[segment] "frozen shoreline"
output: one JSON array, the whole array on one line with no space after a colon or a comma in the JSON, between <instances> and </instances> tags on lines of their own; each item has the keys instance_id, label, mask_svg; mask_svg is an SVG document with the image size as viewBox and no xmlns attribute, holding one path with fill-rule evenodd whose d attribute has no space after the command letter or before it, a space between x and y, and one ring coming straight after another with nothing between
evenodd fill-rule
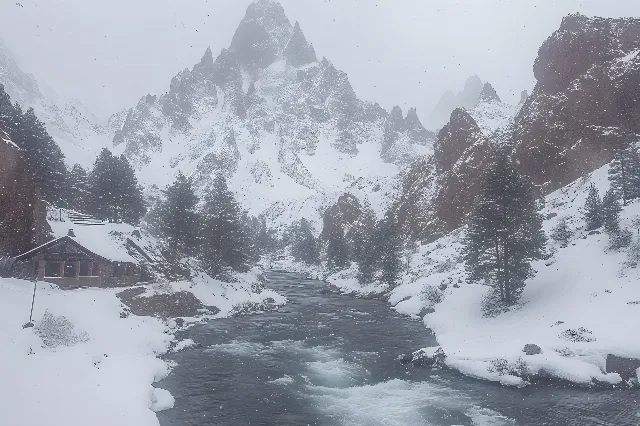
<instances>
[{"instance_id":1,"label":"frozen shoreline","mask_svg":"<svg viewBox=\"0 0 640 426\"><path fill-rule=\"evenodd\" d=\"M638 372L626 365L625 378L614 372L607 372L607 356L640 360L640 344L632 333L640 327L640 269L629 264L630 256L626 248L618 251L607 249L609 238L605 233L590 233L584 230L582 210L589 186L593 183L603 193L610 187L607 177L608 165L546 197L544 230L548 233L564 217L574 234L566 247L549 241L550 258L533 264L538 275L529 281L519 304L500 314L487 316L483 310L483 300L491 290L489 286L466 283L466 274L460 254L464 229L453 232L430 244L421 245L411 257L409 269L402 277L399 285L391 290L380 284L360 285L355 278L357 266L329 275L320 268L311 268L289 262L280 262L280 267L301 271L327 280L345 293L369 297L376 295L383 297L399 312L423 320L426 327L432 330L446 355L446 366L474 378L498 382L510 386L526 386L530 379L566 382L584 386L600 385L619 386L637 385ZM640 203L636 201L625 207L621 215L622 228L632 228L633 219L640 217ZM524 345L537 345L541 353L526 355Z\"/></svg>"},{"instance_id":2,"label":"frozen shoreline","mask_svg":"<svg viewBox=\"0 0 640 426\"><path fill-rule=\"evenodd\" d=\"M34 283L15 279L0 279L0 297L3 307L0 311L0 375L3 385L0 389L0 410L7 425L62 425L69 426L134 424L138 426L155 426L159 424L155 412L173 407L173 398L168 391L152 386L170 373L172 365L158 358L167 352L185 349L191 342L174 340L174 333L179 329L176 320L132 315L116 294L125 289L91 289L61 290L52 284L38 283L33 316L35 327L23 329L29 318ZM253 292L260 270L256 268L249 273L238 275L239 282L230 284L204 277L196 277L192 282L146 285L143 297L155 294L190 291L205 305L219 307L216 314L184 319L186 324L227 316L246 309L259 309L264 303L280 305L287 301L284 297L267 289L258 294Z\"/></svg>"}]
</instances>

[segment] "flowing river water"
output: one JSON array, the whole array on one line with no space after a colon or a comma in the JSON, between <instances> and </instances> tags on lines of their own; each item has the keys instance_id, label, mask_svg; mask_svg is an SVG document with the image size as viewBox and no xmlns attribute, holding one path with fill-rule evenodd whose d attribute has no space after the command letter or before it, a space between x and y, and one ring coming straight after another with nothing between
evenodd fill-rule
<instances>
[{"instance_id":1,"label":"flowing river water","mask_svg":"<svg viewBox=\"0 0 640 426\"><path fill-rule=\"evenodd\" d=\"M401 365L396 356L435 344L435 340L420 321L413 321L394 312L385 302L340 296L327 283L304 279L301 275L281 272L269 272L269 287L288 297L288 304L274 312L212 321L190 329L184 337L193 339L200 346L171 355L178 365L168 377L157 385L170 391L176 400L174 409L157 413L162 426L229 425L357 425L369 426L386 425L532 425L640 425L640 392L632 390L599 391L575 388L530 387L518 389L477 381L449 371L437 371Z\"/></svg>"}]
</instances>

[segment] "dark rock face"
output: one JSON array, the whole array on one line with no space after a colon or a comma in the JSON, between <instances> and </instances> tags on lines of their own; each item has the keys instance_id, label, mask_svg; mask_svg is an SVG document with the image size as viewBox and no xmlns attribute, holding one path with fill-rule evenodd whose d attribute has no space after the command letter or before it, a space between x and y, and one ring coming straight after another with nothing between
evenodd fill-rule
<instances>
[{"instance_id":1,"label":"dark rock face","mask_svg":"<svg viewBox=\"0 0 640 426\"><path fill-rule=\"evenodd\" d=\"M0 257L17 255L45 242L50 238L50 228L46 219L46 205L39 196L39 192L30 173L28 172L17 148L13 146L7 134L0 127L0 236Z\"/></svg>"},{"instance_id":2,"label":"dark rock face","mask_svg":"<svg viewBox=\"0 0 640 426\"><path fill-rule=\"evenodd\" d=\"M434 155L436 167L439 172L446 172L451 170L454 164L458 161L465 150L482 137L482 133L476 122L466 110L458 108L451 113L451 118L448 124L438 133L438 137L434 147Z\"/></svg>"},{"instance_id":3,"label":"dark rock face","mask_svg":"<svg viewBox=\"0 0 640 426\"><path fill-rule=\"evenodd\" d=\"M501 102L501 100L497 93L493 87L490 83L485 83L483 87L482 91L479 97L479 102Z\"/></svg>"},{"instance_id":4,"label":"dark rock face","mask_svg":"<svg viewBox=\"0 0 640 426\"><path fill-rule=\"evenodd\" d=\"M534 67L537 84L530 97L524 91L514 123L487 137L483 137L472 117L462 109L455 109L448 124L438 134L433 161L417 162L406 176L400 200L396 205L399 218L406 218L404 224L408 234L420 239L432 239L463 224L479 190L482 176L493 160L497 151L504 149L511 153L520 168L543 193L559 188L609 162L612 157L612 148L623 140L640 140L640 20L588 18L580 15L571 15L564 19L560 28L542 45ZM500 100L492 86L485 84L480 97L490 102Z\"/></svg>"},{"instance_id":5,"label":"dark rock face","mask_svg":"<svg viewBox=\"0 0 640 426\"><path fill-rule=\"evenodd\" d=\"M527 355L535 355L542 354L542 350L538 345L532 344L526 344L523 349L523 352Z\"/></svg>"},{"instance_id":6,"label":"dark rock face","mask_svg":"<svg viewBox=\"0 0 640 426\"><path fill-rule=\"evenodd\" d=\"M298 67L312 63L317 61L315 50L307 41L302 31L298 22L296 22L291 39L289 41L284 51L284 55L287 59L287 63L292 66Z\"/></svg>"},{"instance_id":7,"label":"dark rock face","mask_svg":"<svg viewBox=\"0 0 640 426\"><path fill-rule=\"evenodd\" d=\"M640 132L640 58L633 54L640 44L640 19L610 19L590 18L580 15L570 15L564 19L560 28L542 46L534 66L534 72L538 82L532 94L522 107L516 119L514 137L517 143L516 158L535 183L545 186L545 190L553 190L609 162L612 157L612 148L615 144Z\"/></svg>"},{"instance_id":8,"label":"dark rock face","mask_svg":"<svg viewBox=\"0 0 640 426\"><path fill-rule=\"evenodd\" d=\"M606 360L606 373L618 373L625 381L633 378L637 378L638 376L637 372L640 367L640 360L636 359L619 357L611 354L608 354Z\"/></svg>"}]
</instances>

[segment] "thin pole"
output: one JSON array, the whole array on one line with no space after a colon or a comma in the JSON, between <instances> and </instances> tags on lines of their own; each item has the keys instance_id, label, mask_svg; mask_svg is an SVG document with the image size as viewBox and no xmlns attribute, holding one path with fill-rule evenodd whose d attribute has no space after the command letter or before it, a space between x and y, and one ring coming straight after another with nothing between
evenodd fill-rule
<instances>
[{"instance_id":1,"label":"thin pole","mask_svg":"<svg viewBox=\"0 0 640 426\"><path fill-rule=\"evenodd\" d=\"M34 282L34 288L32 300L32 304L31 309L29 322L31 323L32 321L33 308L34 308L35 297L37 284L37 280L35 281Z\"/></svg>"}]
</instances>

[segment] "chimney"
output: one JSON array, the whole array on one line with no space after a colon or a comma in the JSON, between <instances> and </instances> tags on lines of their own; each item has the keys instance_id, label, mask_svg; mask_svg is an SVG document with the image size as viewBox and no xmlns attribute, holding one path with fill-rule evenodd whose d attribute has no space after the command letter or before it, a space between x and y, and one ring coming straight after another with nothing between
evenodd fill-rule
<instances>
[{"instance_id":1,"label":"chimney","mask_svg":"<svg viewBox=\"0 0 640 426\"><path fill-rule=\"evenodd\" d=\"M67 236L75 238L76 236L73 229L69 229L68 232Z\"/></svg>"}]
</instances>

